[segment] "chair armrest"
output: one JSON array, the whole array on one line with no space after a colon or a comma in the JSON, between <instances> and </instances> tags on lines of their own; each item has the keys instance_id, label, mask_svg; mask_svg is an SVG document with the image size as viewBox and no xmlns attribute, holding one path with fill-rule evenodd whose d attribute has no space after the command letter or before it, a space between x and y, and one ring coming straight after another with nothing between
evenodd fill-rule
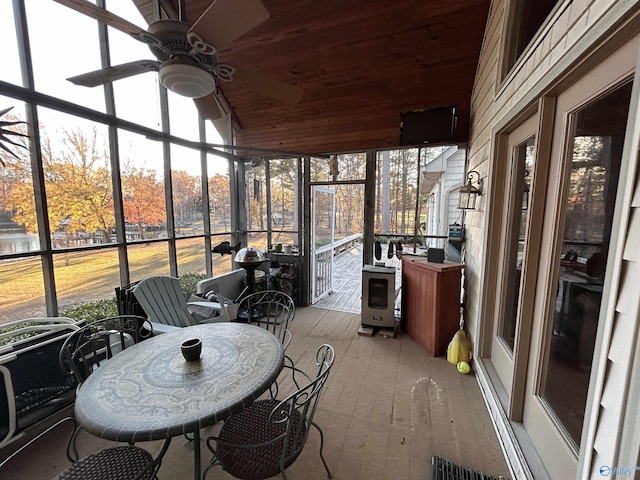
<instances>
[{"instance_id":1,"label":"chair armrest","mask_svg":"<svg viewBox=\"0 0 640 480\"><path fill-rule=\"evenodd\" d=\"M218 302L200 301L196 301L192 302L188 302L187 307L190 314L195 319L197 323L202 323L210 321L216 321L217 316L222 314L221 306Z\"/></svg>"},{"instance_id":2,"label":"chair armrest","mask_svg":"<svg viewBox=\"0 0 640 480\"><path fill-rule=\"evenodd\" d=\"M0 379L4 385L3 386L7 401L6 422L7 432L4 438L0 438L0 448L5 446L13 436L17 428L17 416L13 386L11 379L11 373L6 367L2 366L2 363L7 363L17 358L16 354L0 357ZM0 425L5 424L5 419L0 419ZM3 416L6 414L3 411Z\"/></svg>"},{"instance_id":3,"label":"chair armrest","mask_svg":"<svg viewBox=\"0 0 640 480\"><path fill-rule=\"evenodd\" d=\"M202 307L207 308L220 310L220 303L218 302L202 301L195 301L191 302L188 302L187 305L190 306Z\"/></svg>"},{"instance_id":4,"label":"chair armrest","mask_svg":"<svg viewBox=\"0 0 640 480\"><path fill-rule=\"evenodd\" d=\"M175 326L171 325L163 324L156 322L150 322L153 328L153 333L154 335L158 334L167 333L174 331L181 330L182 327Z\"/></svg>"},{"instance_id":5,"label":"chair armrest","mask_svg":"<svg viewBox=\"0 0 640 480\"><path fill-rule=\"evenodd\" d=\"M286 352L286 350L292 339L292 335L290 331L287 329L286 328L283 334L283 348Z\"/></svg>"}]
</instances>

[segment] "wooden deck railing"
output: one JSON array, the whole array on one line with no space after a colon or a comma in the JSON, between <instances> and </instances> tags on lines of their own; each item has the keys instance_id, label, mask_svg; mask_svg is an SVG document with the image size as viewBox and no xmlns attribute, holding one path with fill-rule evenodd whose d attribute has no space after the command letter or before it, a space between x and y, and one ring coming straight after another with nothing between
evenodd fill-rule
<instances>
[{"instance_id":1,"label":"wooden deck railing","mask_svg":"<svg viewBox=\"0 0 640 480\"><path fill-rule=\"evenodd\" d=\"M362 240L363 234L355 234L344 238L337 240L332 244L321 247L315 250L313 270L314 274L313 283L313 302L330 293L331 288L332 268L332 257L335 257L349 250Z\"/></svg>"}]
</instances>

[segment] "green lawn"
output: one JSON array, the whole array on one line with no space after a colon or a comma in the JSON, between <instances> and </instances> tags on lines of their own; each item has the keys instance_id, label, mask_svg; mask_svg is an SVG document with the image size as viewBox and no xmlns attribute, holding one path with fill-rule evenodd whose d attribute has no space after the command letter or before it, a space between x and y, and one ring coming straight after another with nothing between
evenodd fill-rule
<instances>
[{"instance_id":1,"label":"green lawn","mask_svg":"<svg viewBox=\"0 0 640 480\"><path fill-rule=\"evenodd\" d=\"M116 296L114 288L120 285L117 248L84 252L56 253L54 261L55 280L60 310L83 303ZM0 323L36 316L43 316L45 311L42 265L39 258L34 258L7 262L0 264ZM169 275L167 246L166 242L131 245L128 251L130 270L130 276L133 281L152 275ZM206 273L205 258L202 239L182 240L178 245L178 266L180 275L188 273ZM214 255L214 270L216 274L230 270L230 257Z\"/></svg>"}]
</instances>

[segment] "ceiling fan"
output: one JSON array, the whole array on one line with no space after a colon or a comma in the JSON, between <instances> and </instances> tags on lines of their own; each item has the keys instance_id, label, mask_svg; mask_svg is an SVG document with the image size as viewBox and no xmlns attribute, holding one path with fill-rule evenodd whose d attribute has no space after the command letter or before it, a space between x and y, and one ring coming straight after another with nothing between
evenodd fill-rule
<instances>
[{"instance_id":1,"label":"ceiling fan","mask_svg":"<svg viewBox=\"0 0 640 480\"><path fill-rule=\"evenodd\" d=\"M228 47L233 41L268 19L271 15L260 0L214 0L196 22L192 25L180 20L159 20L153 23L145 30L114 14L86 0L55 0L55 1L119 30L148 45L156 60L141 60L108 67L69 78L72 83L89 87L93 87L150 71L158 72L161 83L168 89L183 96L193 98L202 119L216 120L221 116L214 94L217 90L217 81L234 82L251 90L287 104L298 103L302 98L303 92L299 88L262 75L254 71L220 62L218 52Z\"/></svg>"}]
</instances>

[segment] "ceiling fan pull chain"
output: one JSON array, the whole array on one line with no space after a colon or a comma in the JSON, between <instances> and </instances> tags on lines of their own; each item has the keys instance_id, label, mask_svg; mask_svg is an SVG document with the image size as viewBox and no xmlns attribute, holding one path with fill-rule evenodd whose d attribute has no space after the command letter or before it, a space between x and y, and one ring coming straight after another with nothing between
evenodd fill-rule
<instances>
[{"instance_id":1,"label":"ceiling fan pull chain","mask_svg":"<svg viewBox=\"0 0 640 480\"><path fill-rule=\"evenodd\" d=\"M236 69L232 66L227 64L221 63L217 63L214 68L213 71L217 77L221 80L228 82L233 82L233 74Z\"/></svg>"},{"instance_id":2,"label":"ceiling fan pull chain","mask_svg":"<svg viewBox=\"0 0 640 480\"><path fill-rule=\"evenodd\" d=\"M195 32L191 31L188 32L186 37L188 42L192 46L193 50L190 54L199 53L206 55L213 55L217 54L218 50L215 46L209 44L199 35Z\"/></svg>"}]
</instances>

